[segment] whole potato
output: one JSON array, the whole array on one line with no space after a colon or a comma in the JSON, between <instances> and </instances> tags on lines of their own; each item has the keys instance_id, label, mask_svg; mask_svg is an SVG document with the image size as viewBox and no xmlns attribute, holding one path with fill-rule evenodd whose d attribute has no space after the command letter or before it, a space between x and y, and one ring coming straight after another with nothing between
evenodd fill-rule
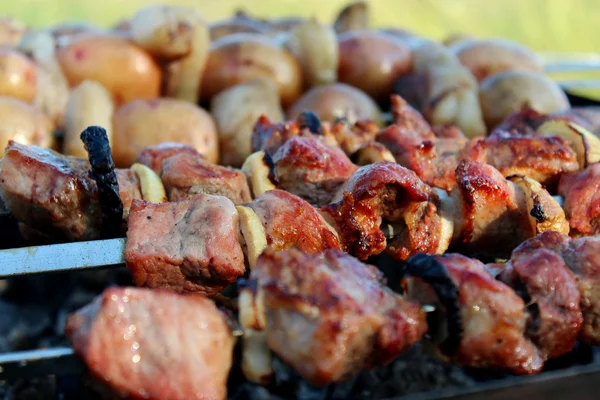
<instances>
[{"instance_id":1,"label":"whole potato","mask_svg":"<svg viewBox=\"0 0 600 400\"><path fill-rule=\"evenodd\" d=\"M4 96L13 97L24 101L28 103L32 103L35 97L36 91L36 82L37 70L35 62L16 49L6 47L0 49L0 96Z\"/></svg>"},{"instance_id":2,"label":"whole potato","mask_svg":"<svg viewBox=\"0 0 600 400\"><path fill-rule=\"evenodd\" d=\"M215 124L210 114L198 106L183 100L167 98L159 98L155 99L139 99L131 102L121 107L113 114L113 157L117 167L129 167L145 147L159 144L163 142L175 142L191 145L212 162L218 162L218 138Z\"/></svg>"},{"instance_id":3,"label":"whole potato","mask_svg":"<svg viewBox=\"0 0 600 400\"><path fill-rule=\"evenodd\" d=\"M301 69L293 56L264 35L246 33L230 34L212 43L207 63L204 72L202 90L202 99L207 102L221 91L229 87L258 78L265 78L273 80L277 84L280 97L284 107L289 106L300 96L303 87Z\"/></svg>"},{"instance_id":4,"label":"whole potato","mask_svg":"<svg viewBox=\"0 0 600 400\"><path fill-rule=\"evenodd\" d=\"M370 12L368 3L365 1L357 1L347 5L340 11L334 23L334 29L339 34L347 31L368 29L369 23Z\"/></svg>"},{"instance_id":5,"label":"whole potato","mask_svg":"<svg viewBox=\"0 0 600 400\"><path fill-rule=\"evenodd\" d=\"M570 105L566 95L557 84L544 74L527 71L505 71L489 77L480 84L479 96L484 118L487 125L491 129L504 120L509 114L526 108L530 108L542 113L550 114L568 109Z\"/></svg>"},{"instance_id":6,"label":"whole potato","mask_svg":"<svg viewBox=\"0 0 600 400\"><path fill-rule=\"evenodd\" d=\"M251 138L254 125L261 115L265 115L275 122L281 122L284 117L280 104L277 88L272 81L260 80L253 80L226 89L212 99L211 106L211 113L215 119L219 134L221 159L222 164L240 167L251 153Z\"/></svg>"},{"instance_id":7,"label":"whole potato","mask_svg":"<svg viewBox=\"0 0 600 400\"><path fill-rule=\"evenodd\" d=\"M27 29L25 25L11 18L7 17L0 17L0 46L5 46L9 47L16 46Z\"/></svg>"},{"instance_id":8,"label":"whole potato","mask_svg":"<svg viewBox=\"0 0 600 400\"><path fill-rule=\"evenodd\" d=\"M506 40L494 39L482 40L466 39L457 42L450 47L462 64L466 66L473 74L480 83L489 76L503 71L512 70L543 72L543 67L533 52L521 45Z\"/></svg>"},{"instance_id":9,"label":"whole potato","mask_svg":"<svg viewBox=\"0 0 600 400\"><path fill-rule=\"evenodd\" d=\"M389 99L395 81L412 70L412 58L410 50L403 41L388 34L368 31L349 31L339 35L339 53L340 57L338 71L339 81L352 85L364 91L378 101L385 102Z\"/></svg>"},{"instance_id":10,"label":"whole potato","mask_svg":"<svg viewBox=\"0 0 600 400\"><path fill-rule=\"evenodd\" d=\"M277 18L270 20L271 32L286 32L290 31L299 25L305 22L305 19L300 17L280 17L282 18Z\"/></svg>"},{"instance_id":11,"label":"whole potato","mask_svg":"<svg viewBox=\"0 0 600 400\"><path fill-rule=\"evenodd\" d=\"M291 30L285 46L297 59L302 69L304 85L309 88L314 86L333 83L337 81L337 72L339 59L338 52L338 45L335 31L329 26L321 24L315 19L309 19L297 25Z\"/></svg>"},{"instance_id":12,"label":"whole potato","mask_svg":"<svg viewBox=\"0 0 600 400\"><path fill-rule=\"evenodd\" d=\"M330 85L315 87L304 94L288 111L288 119L294 119L300 115L303 111L313 111L322 121L333 121L341 119L345 119L352 123L361 120L371 120L377 123L381 123L381 111L375 102L367 94L360 90L349 85L341 83L336 83Z\"/></svg>"},{"instance_id":13,"label":"whole potato","mask_svg":"<svg viewBox=\"0 0 600 400\"><path fill-rule=\"evenodd\" d=\"M71 87L76 86L85 80L93 80L102 84L111 94L116 105L124 104L136 99L155 98L159 96L161 81L161 72L159 67L150 55L126 39L114 36L89 35L85 34L71 41L57 50L57 58Z\"/></svg>"},{"instance_id":14,"label":"whole potato","mask_svg":"<svg viewBox=\"0 0 600 400\"><path fill-rule=\"evenodd\" d=\"M268 23L255 19L243 14L241 14L229 19L214 22L209 25L210 35L212 41L214 41L228 35L236 33L266 33L271 29Z\"/></svg>"},{"instance_id":15,"label":"whole potato","mask_svg":"<svg viewBox=\"0 0 600 400\"><path fill-rule=\"evenodd\" d=\"M50 119L37 107L11 97L0 97L0 156L4 156L4 149L10 139L22 144L36 145L44 147L51 147L53 139L52 133L53 125Z\"/></svg>"}]
</instances>

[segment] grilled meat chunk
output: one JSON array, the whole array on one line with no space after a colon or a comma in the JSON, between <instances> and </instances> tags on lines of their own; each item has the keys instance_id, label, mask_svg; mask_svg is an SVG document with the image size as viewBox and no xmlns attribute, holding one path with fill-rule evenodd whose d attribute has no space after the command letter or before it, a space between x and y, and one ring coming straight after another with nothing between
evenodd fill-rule
<instances>
[{"instance_id":1,"label":"grilled meat chunk","mask_svg":"<svg viewBox=\"0 0 600 400\"><path fill-rule=\"evenodd\" d=\"M392 115L394 124L405 131L410 131L417 136L429 135L432 131L432 127L430 125L425 119L421 113L420 113L410 105L399 95L392 95L391 97Z\"/></svg>"},{"instance_id":2,"label":"grilled meat chunk","mask_svg":"<svg viewBox=\"0 0 600 400\"><path fill-rule=\"evenodd\" d=\"M596 163L589 166L583 171L562 175L558 188L558 194L564 197L564 209L571 228L571 235L574 236L600 234L600 164Z\"/></svg>"},{"instance_id":3,"label":"grilled meat chunk","mask_svg":"<svg viewBox=\"0 0 600 400\"><path fill-rule=\"evenodd\" d=\"M536 344L544 359L556 358L572 350L582 326L583 318L580 306L580 295L575 277L573 273L566 264L560 254L544 248L529 248L527 240L513 252L510 260L504 267L498 278L510 286L523 298L527 305L527 311L529 315L527 323L527 335Z\"/></svg>"},{"instance_id":4,"label":"grilled meat chunk","mask_svg":"<svg viewBox=\"0 0 600 400\"><path fill-rule=\"evenodd\" d=\"M346 121L338 121L334 123L323 122L324 130L331 132L338 144L349 157L366 144L374 141L376 136L379 131L379 127L377 123L369 120L363 120L350 124Z\"/></svg>"},{"instance_id":5,"label":"grilled meat chunk","mask_svg":"<svg viewBox=\"0 0 600 400\"><path fill-rule=\"evenodd\" d=\"M376 140L388 148L396 159L399 164L414 171L420 179L429 185L448 191L455 187L455 171L459 161L459 154L467 144L467 140L461 133L459 137L436 137L431 130L419 132L400 125L391 125L380 133Z\"/></svg>"},{"instance_id":6,"label":"grilled meat chunk","mask_svg":"<svg viewBox=\"0 0 600 400\"><path fill-rule=\"evenodd\" d=\"M533 136L540 126L549 121L559 119L568 119L541 113L529 108L527 108L520 111L515 112L509 115L502 123L495 127L490 136L500 135L505 137L508 133L511 136Z\"/></svg>"},{"instance_id":7,"label":"grilled meat chunk","mask_svg":"<svg viewBox=\"0 0 600 400\"><path fill-rule=\"evenodd\" d=\"M479 261L457 254L435 255L431 256L420 254L408 260L407 270L409 277L405 279L404 283L408 297L421 303L434 305L446 316L439 329L443 336L440 341L442 351L455 363L467 367L488 368L509 370L518 374L532 374L540 371L543 366L543 359L535 345L525 336L527 321L524 301L507 285L494 279L486 270L485 265Z\"/></svg>"},{"instance_id":8,"label":"grilled meat chunk","mask_svg":"<svg viewBox=\"0 0 600 400\"><path fill-rule=\"evenodd\" d=\"M180 153L167 158L163 159L160 177L163 183L170 201L179 201L188 199L200 193L225 196L236 204L241 204L251 201L250 191L245 174L239 170L214 164L197 155L186 153Z\"/></svg>"},{"instance_id":9,"label":"grilled meat chunk","mask_svg":"<svg viewBox=\"0 0 600 400\"><path fill-rule=\"evenodd\" d=\"M136 285L154 288L166 288L181 292L199 292L210 296L216 294L244 274L245 269L243 252L238 239L239 231L238 213L233 203L225 197L200 194L188 200L156 204L138 200L134 201L131 210L125 255L127 265L131 271Z\"/></svg>"},{"instance_id":10,"label":"grilled meat chunk","mask_svg":"<svg viewBox=\"0 0 600 400\"><path fill-rule=\"evenodd\" d=\"M267 117L263 115L259 118L254 127L252 134L251 143L253 152L264 150L271 154L273 154L286 142L293 137L301 136L302 137L314 137L324 142L324 144L334 147L338 144L333 134L323 128L319 121L318 126L311 126L305 118L301 115L295 120L279 123L274 123ZM314 121L313 117L310 121Z\"/></svg>"},{"instance_id":11,"label":"grilled meat chunk","mask_svg":"<svg viewBox=\"0 0 600 400\"><path fill-rule=\"evenodd\" d=\"M532 236L530 223L529 212L524 192L512 182L506 180L500 172L489 165L481 163L462 160L456 172L457 187L453 190L452 195L456 209L453 242L462 249L470 253L483 254L494 256L507 256L518 244Z\"/></svg>"},{"instance_id":12,"label":"grilled meat chunk","mask_svg":"<svg viewBox=\"0 0 600 400\"><path fill-rule=\"evenodd\" d=\"M96 183L89 177L90 165L86 160L61 155L51 150L35 146L22 145L11 141L5 151L5 155L0 161L0 196L13 216L30 227L55 237L71 240L92 240L100 238L102 220ZM124 218L128 217L130 204L134 198L141 198L139 183L135 174L128 170L116 170L120 194L124 207Z\"/></svg>"},{"instance_id":13,"label":"grilled meat chunk","mask_svg":"<svg viewBox=\"0 0 600 400\"><path fill-rule=\"evenodd\" d=\"M330 248L341 249L341 243L335 230L330 226L316 209L303 199L283 190L270 190L258 197L248 205L254 211L261 221L265 230L268 245L277 250L281 250L291 247L296 247L307 253L316 253Z\"/></svg>"},{"instance_id":14,"label":"grilled meat chunk","mask_svg":"<svg viewBox=\"0 0 600 400\"><path fill-rule=\"evenodd\" d=\"M382 252L388 247L391 254L398 259L404 259L417 252L436 252L439 246L442 221L435 203L430 201L431 189L417 177L415 173L395 163L383 162L360 167L338 191L331 204L322 208L322 212L331 220L339 233L345 250L362 260ZM382 227L393 231L389 245Z\"/></svg>"},{"instance_id":15,"label":"grilled meat chunk","mask_svg":"<svg viewBox=\"0 0 600 400\"><path fill-rule=\"evenodd\" d=\"M391 361L421 338L426 330L425 317L419 306L394 293L384 285L381 273L374 267L364 264L339 250L326 250L312 256L293 248L278 253L269 248L260 257L250 276L255 290L254 301L259 302L256 309L265 313L260 318L266 322L262 328L266 335L268 346L303 377L317 386L343 380L363 369L382 365ZM242 290L253 290L249 287Z\"/></svg>"},{"instance_id":16,"label":"grilled meat chunk","mask_svg":"<svg viewBox=\"0 0 600 400\"><path fill-rule=\"evenodd\" d=\"M135 162L146 165L153 170L156 174L160 176L162 163L163 160L175 155L184 153L196 157L203 157L194 147L179 143L165 142L154 146L150 146L144 149L138 156Z\"/></svg>"},{"instance_id":17,"label":"grilled meat chunk","mask_svg":"<svg viewBox=\"0 0 600 400\"><path fill-rule=\"evenodd\" d=\"M234 340L226 319L210 300L198 295L185 296L166 291L137 288L109 288L93 302L70 316L66 326L66 334L76 352L83 360L94 376L113 389L116 394L131 399L160 399L185 400L195 398L226 399L226 382L232 363Z\"/></svg>"},{"instance_id":18,"label":"grilled meat chunk","mask_svg":"<svg viewBox=\"0 0 600 400\"><path fill-rule=\"evenodd\" d=\"M493 136L475 139L462 152L461 157L474 161L490 164L501 172L504 177L517 174L529 177L551 188L555 188L561 175L568 172L577 171L579 166L576 154L567 141L560 137L530 136L526 137L497 131Z\"/></svg>"},{"instance_id":19,"label":"grilled meat chunk","mask_svg":"<svg viewBox=\"0 0 600 400\"><path fill-rule=\"evenodd\" d=\"M327 146L320 141L310 137L294 137L281 146L272 158L275 167L278 183L278 188L288 191L304 199L313 205L318 206L324 205L330 202L338 188L358 169L348 158L341 149Z\"/></svg>"}]
</instances>

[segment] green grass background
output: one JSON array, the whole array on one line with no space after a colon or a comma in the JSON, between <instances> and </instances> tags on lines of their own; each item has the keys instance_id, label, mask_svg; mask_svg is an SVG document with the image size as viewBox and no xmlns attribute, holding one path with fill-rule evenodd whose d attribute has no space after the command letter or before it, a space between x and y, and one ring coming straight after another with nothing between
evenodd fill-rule
<instances>
[{"instance_id":1,"label":"green grass background","mask_svg":"<svg viewBox=\"0 0 600 400\"><path fill-rule=\"evenodd\" d=\"M374 26L404 28L437 39L442 39L453 33L471 34L480 37L503 37L520 42L537 51L576 52L600 52L600 0L374 0L370 0L372 15L371 21ZM122 19L131 16L141 7L158 3L150 0L0 0L0 14L11 15L33 26L42 26L69 20L82 20L91 21L100 26L109 26ZM342 0L167 0L162 3L185 5L199 9L211 20L225 18L238 8L243 8L254 14L269 17L292 15L315 16L324 22L332 21L339 10L348 1ZM600 71L577 75L560 75L561 79L583 77L600 79Z\"/></svg>"}]
</instances>

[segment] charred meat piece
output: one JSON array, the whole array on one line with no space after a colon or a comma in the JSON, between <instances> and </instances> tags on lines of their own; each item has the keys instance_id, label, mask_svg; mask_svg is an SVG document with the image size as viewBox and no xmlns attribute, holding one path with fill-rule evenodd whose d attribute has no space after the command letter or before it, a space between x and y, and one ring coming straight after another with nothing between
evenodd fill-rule
<instances>
[{"instance_id":1,"label":"charred meat piece","mask_svg":"<svg viewBox=\"0 0 600 400\"><path fill-rule=\"evenodd\" d=\"M339 190L332 203L321 209L332 221L340 235L345 250L362 260L382 252L388 247L393 256L398 259L404 259L417 252L436 252L439 246L442 223L435 203L430 202L431 189L418 178L415 173L395 163L383 162L360 167ZM392 233L389 245L382 227Z\"/></svg>"},{"instance_id":2,"label":"charred meat piece","mask_svg":"<svg viewBox=\"0 0 600 400\"><path fill-rule=\"evenodd\" d=\"M194 147L179 143L165 142L158 145L147 147L141 152L135 162L145 165L152 169L159 177L161 172L162 161L167 158L175 155L184 153L200 158L202 156Z\"/></svg>"},{"instance_id":3,"label":"charred meat piece","mask_svg":"<svg viewBox=\"0 0 600 400\"><path fill-rule=\"evenodd\" d=\"M556 358L572 350L582 326L583 318L580 306L580 295L575 277L560 255L552 250L541 248L529 248L527 241L512 253L511 259L504 267L498 278L513 288L523 298L527 305L527 311L529 315L527 323L527 335L536 344L544 359Z\"/></svg>"},{"instance_id":4,"label":"charred meat piece","mask_svg":"<svg viewBox=\"0 0 600 400\"><path fill-rule=\"evenodd\" d=\"M346 379L363 369L383 365L393 360L402 352L420 340L427 328L424 314L418 305L393 292L385 286L381 274L376 268L362 263L339 250L327 250L311 256L293 248L279 253L269 249L261 255L249 278L252 284L241 290L250 292L252 300L245 304L264 314L257 318L265 322L259 329L264 330L269 348L290 365L304 378L317 386Z\"/></svg>"},{"instance_id":5,"label":"charred meat piece","mask_svg":"<svg viewBox=\"0 0 600 400\"><path fill-rule=\"evenodd\" d=\"M434 255L417 254L407 261L407 278L403 281L408 297L421 303L433 305L438 309L442 321L438 329L441 334L439 339L440 349L454 362L465 367L488 368L506 370L519 374L531 374L539 372L543 366L543 359L535 345L526 337L527 314L524 301L508 286L496 280L487 272L484 263L458 254ZM437 333L429 332L434 337Z\"/></svg>"},{"instance_id":6,"label":"charred meat piece","mask_svg":"<svg viewBox=\"0 0 600 400\"><path fill-rule=\"evenodd\" d=\"M93 240L101 237L102 213L100 207L96 182L89 177L90 166L87 160L64 156L51 150L35 146L22 145L11 141L5 151L5 155L0 161L0 196L13 216L30 227L55 237L71 240ZM141 198L139 183L136 176L128 170L116 170L120 193L124 208L124 218L129 215L129 207L133 198Z\"/></svg>"},{"instance_id":7,"label":"charred meat piece","mask_svg":"<svg viewBox=\"0 0 600 400\"><path fill-rule=\"evenodd\" d=\"M349 157L366 144L375 140L375 138L380 129L377 123L369 120L362 120L350 125L347 121L338 121L334 123L328 124L324 122L324 130L331 132L338 144Z\"/></svg>"},{"instance_id":8,"label":"charred meat piece","mask_svg":"<svg viewBox=\"0 0 600 400\"><path fill-rule=\"evenodd\" d=\"M541 113L529 108L515 112L507 117L502 123L495 127L489 136L494 136L499 134L502 136L510 135L511 136L533 136L540 126L549 121L559 119L568 119Z\"/></svg>"},{"instance_id":9,"label":"charred meat piece","mask_svg":"<svg viewBox=\"0 0 600 400\"><path fill-rule=\"evenodd\" d=\"M288 191L306 200L313 205L318 206L328 204L331 200L340 186L358 169L348 158L341 149L327 146L317 139L306 137L294 137L287 141L272 157L277 176L278 188Z\"/></svg>"},{"instance_id":10,"label":"charred meat piece","mask_svg":"<svg viewBox=\"0 0 600 400\"><path fill-rule=\"evenodd\" d=\"M70 316L66 326L66 334L76 351L96 378L110 387L117 395L132 399L189 399L193 398L226 399L226 382L232 362L234 340L226 319L211 301L199 295L185 296L166 291L137 288L109 288L93 302Z\"/></svg>"},{"instance_id":11,"label":"charred meat piece","mask_svg":"<svg viewBox=\"0 0 600 400\"><path fill-rule=\"evenodd\" d=\"M448 191L455 187L455 171L459 161L459 154L467 144L467 140L462 134L458 137L436 137L432 131L424 132L418 132L399 125L391 125L380 133L376 140L388 148L396 159L399 164L414 171L426 184Z\"/></svg>"},{"instance_id":12,"label":"charred meat piece","mask_svg":"<svg viewBox=\"0 0 600 400\"><path fill-rule=\"evenodd\" d=\"M262 223L266 234L267 244L277 250L283 250L290 247L295 247L307 253L316 253L330 248L341 249L341 243L335 230L328 224L320 213L306 201L288 192L281 190L270 190L261 195L248 205L256 214Z\"/></svg>"},{"instance_id":13,"label":"charred meat piece","mask_svg":"<svg viewBox=\"0 0 600 400\"><path fill-rule=\"evenodd\" d=\"M238 214L233 203L225 197L200 194L186 201L155 204L135 199L131 209L125 254L126 263L132 273L135 285L153 288L166 288L180 292L199 292L210 296L216 294L244 274L245 269L243 252L238 240L239 228Z\"/></svg>"},{"instance_id":14,"label":"charred meat piece","mask_svg":"<svg viewBox=\"0 0 600 400\"><path fill-rule=\"evenodd\" d=\"M463 160L457 169L456 174L457 187L452 191L452 196L456 210L453 243L469 253L493 256L506 256L520 243L532 236L529 212L525 194L515 183L506 180L502 174L491 166L486 164Z\"/></svg>"},{"instance_id":15,"label":"charred meat piece","mask_svg":"<svg viewBox=\"0 0 600 400\"><path fill-rule=\"evenodd\" d=\"M564 209L571 228L571 236L600 234L600 164L596 163L589 166L583 171L562 175L558 188L558 194L564 197Z\"/></svg>"},{"instance_id":16,"label":"charred meat piece","mask_svg":"<svg viewBox=\"0 0 600 400\"><path fill-rule=\"evenodd\" d=\"M492 137L473 139L462 153L461 157L474 161L490 164L501 172L505 177L516 174L526 176L536 180L542 184L551 188L555 188L561 175L565 173L578 170L579 166L576 154L567 141L559 137L531 136L517 136L508 134L504 135L498 131Z\"/></svg>"},{"instance_id":17,"label":"charred meat piece","mask_svg":"<svg viewBox=\"0 0 600 400\"><path fill-rule=\"evenodd\" d=\"M323 128L319 121L318 125L312 126L308 123L315 120L312 118L304 118L302 113L296 120L286 122L276 123L272 122L269 118L263 115L257 121L253 129L251 143L253 152L264 150L273 155L285 142L294 137L300 136L305 137L314 137L328 145L334 147L338 145L333 134Z\"/></svg>"},{"instance_id":18,"label":"charred meat piece","mask_svg":"<svg viewBox=\"0 0 600 400\"><path fill-rule=\"evenodd\" d=\"M170 201L179 201L188 199L200 193L224 196L228 198L236 204L241 204L251 201L250 191L245 174L239 170L214 164L197 155L182 153L163 159L160 177L163 183Z\"/></svg>"},{"instance_id":19,"label":"charred meat piece","mask_svg":"<svg viewBox=\"0 0 600 400\"><path fill-rule=\"evenodd\" d=\"M416 136L427 136L434 131L428 122L425 119L421 113L420 113L410 105L399 95L392 95L391 97L392 115L394 124L404 131L411 132Z\"/></svg>"}]
</instances>

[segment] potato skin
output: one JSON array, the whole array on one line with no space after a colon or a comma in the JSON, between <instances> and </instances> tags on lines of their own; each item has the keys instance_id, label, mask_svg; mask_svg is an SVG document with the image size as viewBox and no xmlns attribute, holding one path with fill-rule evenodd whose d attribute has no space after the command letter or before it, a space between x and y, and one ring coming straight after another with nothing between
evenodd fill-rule
<instances>
[{"instance_id":1,"label":"potato skin","mask_svg":"<svg viewBox=\"0 0 600 400\"><path fill-rule=\"evenodd\" d=\"M0 97L0 157L4 155L4 150L9 140L13 140L19 143L47 147L51 147L53 138L52 133L53 125L51 120L38 108L34 106L17 99L9 97Z\"/></svg>"},{"instance_id":2,"label":"potato skin","mask_svg":"<svg viewBox=\"0 0 600 400\"><path fill-rule=\"evenodd\" d=\"M451 46L451 50L455 53L461 63L469 69L479 82L483 81L490 76L505 71L511 70L543 72L543 67L533 53L526 48L518 44L504 40L495 39L485 40L464 39Z\"/></svg>"},{"instance_id":3,"label":"potato skin","mask_svg":"<svg viewBox=\"0 0 600 400\"><path fill-rule=\"evenodd\" d=\"M412 68L412 57L409 47L401 40L383 32L366 31L349 31L339 35L338 40L340 57L338 71L338 80L356 87L362 90L378 101L385 102L389 99L394 83L398 78L411 72Z\"/></svg>"},{"instance_id":4,"label":"potato skin","mask_svg":"<svg viewBox=\"0 0 600 400\"><path fill-rule=\"evenodd\" d=\"M160 92L161 78L161 72L159 67L149 54L127 40L121 37L106 35L104 36L83 34L57 50L57 58L71 87L77 86L85 80L93 80L102 84L112 95L115 104L119 105L124 104L136 99L146 99L158 97Z\"/></svg>"},{"instance_id":5,"label":"potato skin","mask_svg":"<svg viewBox=\"0 0 600 400\"><path fill-rule=\"evenodd\" d=\"M272 81L255 80L231 87L223 91L213 98L211 104L211 113L215 119L218 130L220 142L220 160L222 164L237 167L241 167L245 160L252 153L251 140L252 132L256 122L261 115L265 115L275 122L282 121L284 116L280 104L277 88Z\"/></svg>"},{"instance_id":6,"label":"potato skin","mask_svg":"<svg viewBox=\"0 0 600 400\"><path fill-rule=\"evenodd\" d=\"M36 92L37 70L36 64L22 53L13 48L0 48L0 96L4 96L13 97L24 101L31 104L34 101Z\"/></svg>"},{"instance_id":7,"label":"potato skin","mask_svg":"<svg viewBox=\"0 0 600 400\"><path fill-rule=\"evenodd\" d=\"M269 38L263 35L247 33L238 33L226 36L213 42L204 72L202 90L202 98L204 102L209 102L211 98L226 88L258 78L268 78L274 80L278 87L280 97L284 107L291 105L301 94L303 84L301 69L294 57L285 50L277 45Z\"/></svg>"},{"instance_id":8,"label":"potato skin","mask_svg":"<svg viewBox=\"0 0 600 400\"><path fill-rule=\"evenodd\" d=\"M145 147L159 144L163 142L174 142L187 144L193 146L211 162L218 162L218 138L215 124L210 114L201 108L193 104L182 100L167 98L159 98L155 99L139 99L122 106L113 115L113 157L117 167L129 167Z\"/></svg>"},{"instance_id":9,"label":"potato skin","mask_svg":"<svg viewBox=\"0 0 600 400\"><path fill-rule=\"evenodd\" d=\"M566 110L571 106L565 94L557 84L544 74L527 71L505 71L489 77L481 83L479 91L480 102L485 122L490 130L501 122L512 113L527 108L531 108L539 112L549 114Z\"/></svg>"},{"instance_id":10,"label":"potato skin","mask_svg":"<svg viewBox=\"0 0 600 400\"><path fill-rule=\"evenodd\" d=\"M316 113L322 121L334 121L341 118L346 118L351 124L359 120L371 120L377 123L381 123L381 112L377 104L367 94L360 90L347 84L339 83L328 85L315 87L304 94L287 112L288 119L294 119L304 111L312 111Z\"/></svg>"}]
</instances>

